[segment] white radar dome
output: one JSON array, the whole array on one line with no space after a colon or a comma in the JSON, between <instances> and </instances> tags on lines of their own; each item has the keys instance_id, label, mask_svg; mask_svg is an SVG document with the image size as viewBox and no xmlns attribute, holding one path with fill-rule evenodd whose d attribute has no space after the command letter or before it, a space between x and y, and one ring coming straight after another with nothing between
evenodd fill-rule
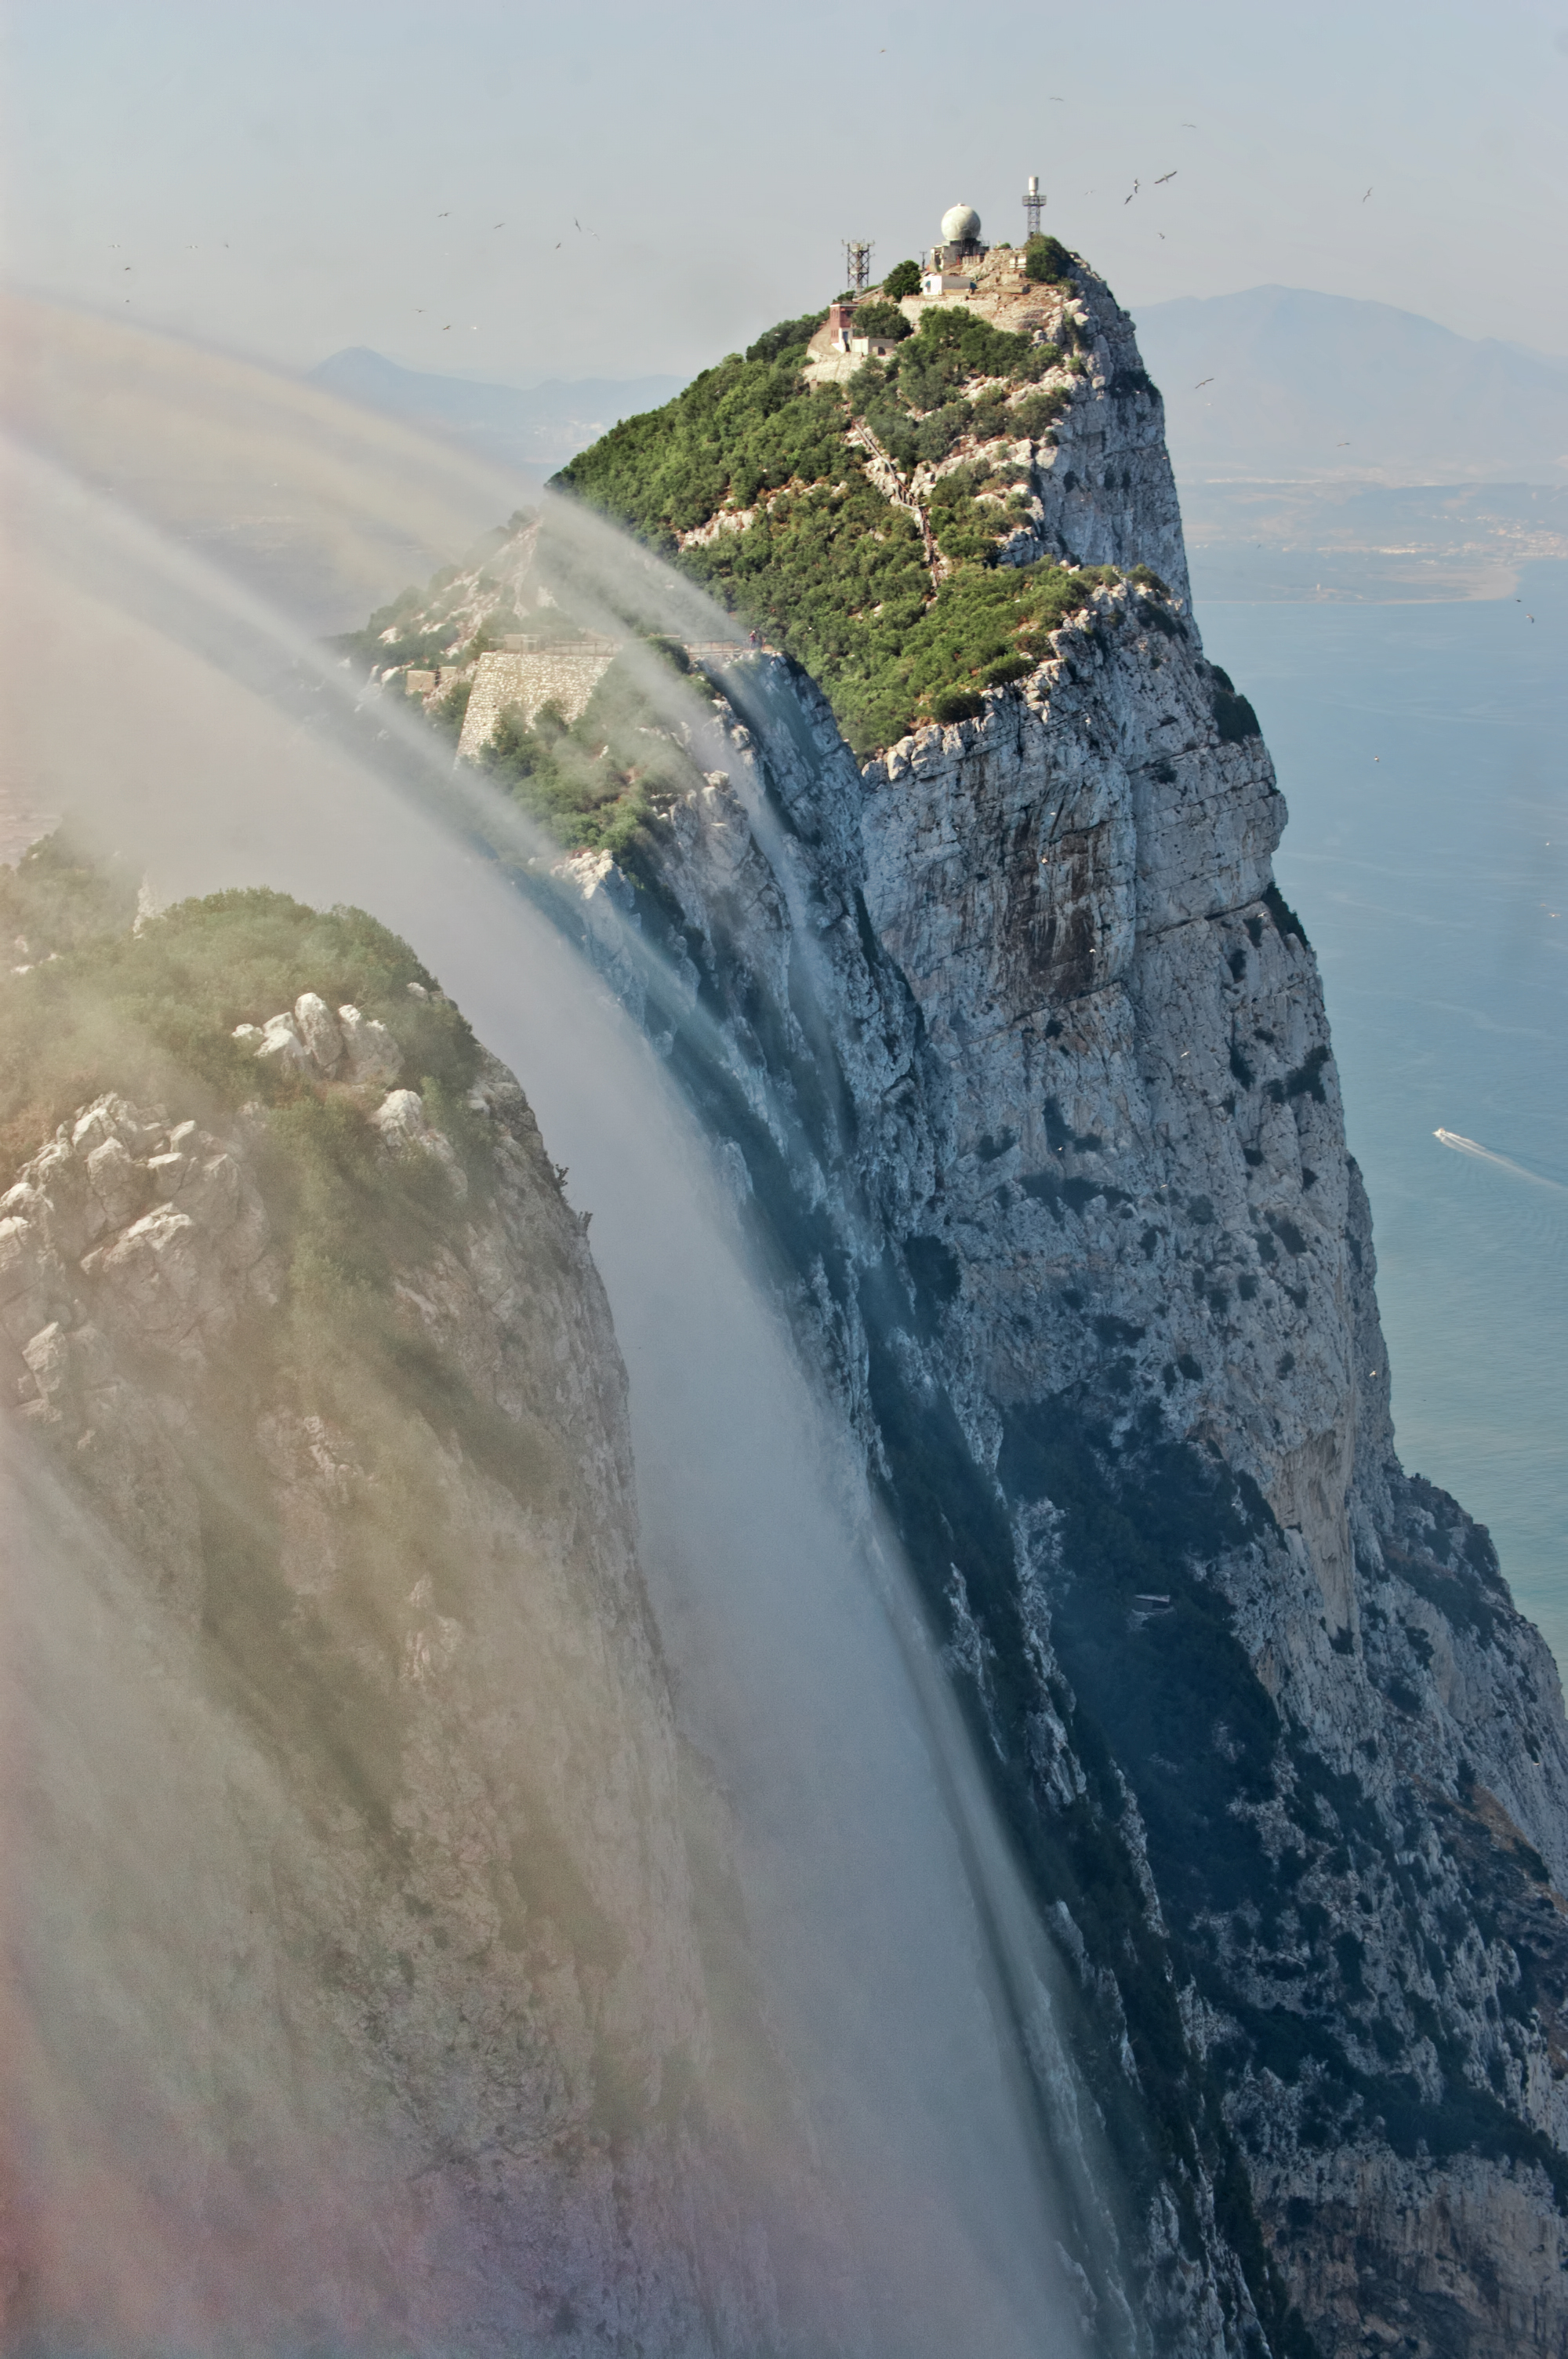
<instances>
[{"instance_id":1,"label":"white radar dome","mask_svg":"<svg viewBox=\"0 0 1568 2359\"><path fill-rule=\"evenodd\" d=\"M957 204L948 209L942 217L941 226L942 239L945 244L963 244L978 240L980 233L980 217L973 208L966 204Z\"/></svg>"}]
</instances>

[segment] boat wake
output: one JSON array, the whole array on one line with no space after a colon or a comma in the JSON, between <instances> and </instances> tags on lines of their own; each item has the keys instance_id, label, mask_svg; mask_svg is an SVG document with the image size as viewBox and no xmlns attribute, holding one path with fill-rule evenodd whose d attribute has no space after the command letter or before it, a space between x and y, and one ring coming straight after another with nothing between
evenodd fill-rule
<instances>
[{"instance_id":1,"label":"boat wake","mask_svg":"<svg viewBox=\"0 0 1568 2359\"><path fill-rule=\"evenodd\" d=\"M1517 1162L1464 1136L1439 1126L1433 1135L1444 1147L1475 1158L1537 1186L1568 1195L1568 1186L1529 1169Z\"/></svg>"}]
</instances>

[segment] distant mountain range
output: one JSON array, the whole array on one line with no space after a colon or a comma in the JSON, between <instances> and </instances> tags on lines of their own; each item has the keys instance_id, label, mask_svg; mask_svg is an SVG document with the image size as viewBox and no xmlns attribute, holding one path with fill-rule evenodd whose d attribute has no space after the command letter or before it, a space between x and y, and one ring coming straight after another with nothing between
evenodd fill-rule
<instances>
[{"instance_id":1,"label":"distant mountain range","mask_svg":"<svg viewBox=\"0 0 1568 2359\"><path fill-rule=\"evenodd\" d=\"M352 346L332 355L308 373L310 380L337 396L462 443L475 453L541 481L621 419L663 405L687 380L676 375L652 375L624 380L550 381L528 390L407 369L369 348Z\"/></svg>"},{"instance_id":2,"label":"distant mountain range","mask_svg":"<svg viewBox=\"0 0 1568 2359\"><path fill-rule=\"evenodd\" d=\"M1188 298L1135 307L1141 351L1165 397L1169 444L1179 484L1215 479L1348 477L1387 484L1568 482L1568 363L1496 338L1473 339L1389 305L1266 285L1217 299Z\"/></svg>"}]
</instances>

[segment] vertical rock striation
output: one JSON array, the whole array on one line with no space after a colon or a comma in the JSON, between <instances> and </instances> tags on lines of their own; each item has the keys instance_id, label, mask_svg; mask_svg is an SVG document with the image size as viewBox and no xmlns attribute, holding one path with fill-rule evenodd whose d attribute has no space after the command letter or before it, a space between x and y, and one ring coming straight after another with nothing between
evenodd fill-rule
<instances>
[{"instance_id":1,"label":"vertical rock striation","mask_svg":"<svg viewBox=\"0 0 1568 2359\"><path fill-rule=\"evenodd\" d=\"M712 675L710 708L684 726L706 779L650 828L638 895L651 960L631 995L707 1116L729 1174L769 1239L803 1334L840 1396L904 1544L1033 1886L1077 1969L1087 2012L1083 2060L1127 2171L1149 2348L1292 2354L1568 2352L1568 2097L1561 2014L1568 1954L1568 1750L1557 1674L1539 1634L1514 1610L1487 1533L1395 1455L1368 1209L1345 1127L1316 961L1271 873L1286 811L1249 705L1201 652L1159 412L1125 316L1086 270L1076 300L1089 374L1034 465L1035 538L1057 557L1156 573L1098 588L1029 679L989 692L979 718L924 727L860 767L811 681L783 658L748 657Z\"/></svg>"}]
</instances>

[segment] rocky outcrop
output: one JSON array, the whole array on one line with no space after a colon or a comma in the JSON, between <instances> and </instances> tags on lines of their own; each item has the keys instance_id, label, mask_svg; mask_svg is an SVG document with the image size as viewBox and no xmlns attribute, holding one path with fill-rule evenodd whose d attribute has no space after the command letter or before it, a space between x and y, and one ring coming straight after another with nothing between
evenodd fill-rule
<instances>
[{"instance_id":1,"label":"rocky outcrop","mask_svg":"<svg viewBox=\"0 0 1568 2359\"><path fill-rule=\"evenodd\" d=\"M1568 1857L1568 1745L1555 1667L1512 1605L1487 1534L1395 1456L1366 1192L1348 1150L1316 961L1270 867L1286 814L1250 706L1205 658L1191 617L1158 409L1124 317L1087 272L1071 298L1090 371L1035 473L1040 540L1057 554L1153 572L1097 592L1028 680L987 693L979 719L919 731L860 769L810 681L780 658L747 656L678 723L706 777L651 830L639 874L643 973L628 986L629 937L607 952L602 908L586 935L699 1103L900 1530L1022 1856L1076 1968L1091 2022L1083 2059L1126 2169L1151 2348L1465 2354L1568 2349L1561 2260L1568 2178L1562 2006Z\"/></svg>"},{"instance_id":2,"label":"rocky outcrop","mask_svg":"<svg viewBox=\"0 0 1568 2359\"><path fill-rule=\"evenodd\" d=\"M24 2033L7 2015L0 2185L0 2299L8 2336L56 2337L244 2330L259 2350L314 2338L379 2350L708 2352L764 2346L778 2329L771 2266L752 2181L725 2125L736 1994L715 2033L700 1929L723 1854L723 1812L681 1751L639 1571L623 1375L601 1286L516 1082L482 1060L456 1128L396 1079L402 1058L386 1027L306 991L288 1013L242 1028L263 1066L287 1066L299 1089L223 1119L101 1095L28 1161L0 1204L0 1325L22 1445L88 1516L48 1521L51 1629L81 1581L81 1640L48 1672L42 1644L22 1661L31 1772L5 1799L9 1952L35 2012ZM371 1292L311 1256L308 1192L357 1172L361 1225L391 1242L384 1285ZM135 2233L121 2199L95 2212L94 2187L135 2189ZM684 1828L697 1810L708 1867L694 1875ZM46 1776L59 1732L97 1722ZM76 2124L69 2158L49 2144L64 2120ZM22 1637L11 1587L11 1672Z\"/></svg>"}]
</instances>

